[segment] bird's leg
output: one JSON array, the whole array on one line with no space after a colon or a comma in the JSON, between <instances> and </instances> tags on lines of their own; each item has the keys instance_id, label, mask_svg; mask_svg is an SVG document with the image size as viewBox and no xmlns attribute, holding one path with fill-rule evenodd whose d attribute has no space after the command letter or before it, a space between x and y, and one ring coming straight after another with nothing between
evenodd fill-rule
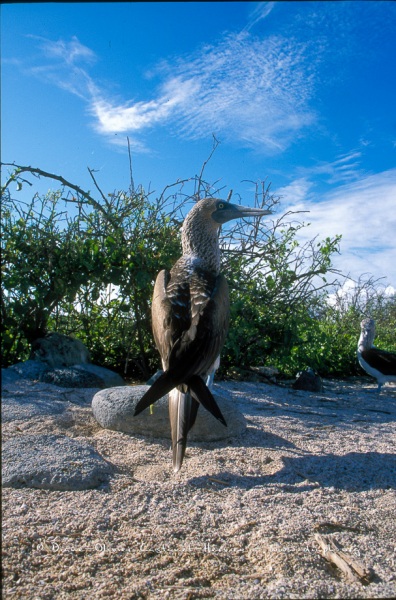
<instances>
[{"instance_id":1,"label":"bird's leg","mask_svg":"<svg viewBox=\"0 0 396 600\"><path fill-rule=\"evenodd\" d=\"M212 389L214 378L215 371L211 371L209 375L207 376L206 380L206 384L209 389Z\"/></svg>"},{"instance_id":2,"label":"bird's leg","mask_svg":"<svg viewBox=\"0 0 396 600\"><path fill-rule=\"evenodd\" d=\"M208 375L207 374L206 383L207 387L211 390L213 386L215 371L219 368L220 364L220 357L219 355L213 364L210 371Z\"/></svg>"}]
</instances>

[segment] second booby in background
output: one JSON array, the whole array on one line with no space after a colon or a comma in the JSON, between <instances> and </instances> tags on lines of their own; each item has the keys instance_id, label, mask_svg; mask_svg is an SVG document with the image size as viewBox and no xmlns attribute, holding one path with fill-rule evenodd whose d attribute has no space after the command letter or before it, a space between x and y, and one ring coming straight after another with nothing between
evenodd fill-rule
<instances>
[{"instance_id":1,"label":"second booby in background","mask_svg":"<svg viewBox=\"0 0 396 600\"><path fill-rule=\"evenodd\" d=\"M360 365L368 374L377 379L378 387L377 389L379 393L383 384L387 382L396 382L396 353L389 352L375 347L373 344L375 336L375 323L373 319L368 318L361 321L361 332L358 344L357 354Z\"/></svg>"}]
</instances>

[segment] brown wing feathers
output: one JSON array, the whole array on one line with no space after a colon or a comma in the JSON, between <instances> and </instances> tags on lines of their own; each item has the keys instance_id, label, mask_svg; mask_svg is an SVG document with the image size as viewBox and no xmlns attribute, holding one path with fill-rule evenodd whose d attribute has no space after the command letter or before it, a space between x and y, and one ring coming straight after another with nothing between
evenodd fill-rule
<instances>
[{"instance_id":1,"label":"brown wing feathers","mask_svg":"<svg viewBox=\"0 0 396 600\"><path fill-rule=\"evenodd\" d=\"M152 385L139 402L135 410L135 416L179 385L184 384L189 386L195 399L225 425L225 421L211 393L199 375L205 376L215 361L222 347L228 329L228 289L225 279L222 275L216 276L201 270L194 272L190 278L180 277L182 283L177 284L177 273L174 268L170 275L164 271L159 274L155 287L153 301L153 326L154 336L166 370ZM171 281L173 276L176 281Z\"/></svg>"},{"instance_id":2,"label":"brown wing feathers","mask_svg":"<svg viewBox=\"0 0 396 600\"><path fill-rule=\"evenodd\" d=\"M383 375L387 375L392 376L396 375L396 354L383 350L379 349L375 347L368 349L361 352L362 358L372 367L380 371Z\"/></svg>"}]
</instances>

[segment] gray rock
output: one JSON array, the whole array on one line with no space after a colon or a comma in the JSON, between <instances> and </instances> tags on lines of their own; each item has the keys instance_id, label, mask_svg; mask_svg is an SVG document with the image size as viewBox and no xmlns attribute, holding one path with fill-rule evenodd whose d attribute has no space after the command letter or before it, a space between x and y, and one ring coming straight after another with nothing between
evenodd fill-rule
<instances>
[{"instance_id":1,"label":"gray rock","mask_svg":"<svg viewBox=\"0 0 396 600\"><path fill-rule=\"evenodd\" d=\"M40 396L36 394L28 395L22 395L10 394L5 390L3 390L1 409L1 418L4 423L19 420L27 420L38 417L47 416L52 416L63 413L65 409L65 402L55 400L53 395L50 397Z\"/></svg>"},{"instance_id":2,"label":"gray rock","mask_svg":"<svg viewBox=\"0 0 396 600\"><path fill-rule=\"evenodd\" d=\"M1 371L1 384L2 388L7 384L11 383L15 383L16 381L20 379L20 375L15 371L10 368L2 368Z\"/></svg>"},{"instance_id":3,"label":"gray rock","mask_svg":"<svg viewBox=\"0 0 396 600\"><path fill-rule=\"evenodd\" d=\"M126 385L122 377L109 369L88 363L75 364L70 367L64 367L60 366L53 368L49 367L47 363L37 360L29 359L29 360L13 365L6 369L2 369L2 385L6 382L14 382L20 379L27 379L33 381L38 381L68 388L105 388Z\"/></svg>"},{"instance_id":4,"label":"gray rock","mask_svg":"<svg viewBox=\"0 0 396 600\"><path fill-rule=\"evenodd\" d=\"M119 386L127 385L123 379L118 373L114 372L109 369L92 364L88 363L83 364L75 364L73 368L82 370L97 376L103 381L103 387L107 388Z\"/></svg>"},{"instance_id":5,"label":"gray rock","mask_svg":"<svg viewBox=\"0 0 396 600\"><path fill-rule=\"evenodd\" d=\"M92 408L94 416L101 426L108 429L120 431L131 434L147 435L160 438L170 438L170 428L167 396L163 397L152 406L152 413L147 409L134 418L133 414L137 403L149 387L145 385L114 388L103 390L95 394L92 403ZM189 434L189 441L216 441L240 435L246 430L246 421L243 415L228 398L215 392L214 396L227 423L227 427L225 427L207 411L200 406L195 424Z\"/></svg>"},{"instance_id":6,"label":"gray rock","mask_svg":"<svg viewBox=\"0 0 396 600\"><path fill-rule=\"evenodd\" d=\"M107 481L113 470L112 465L106 461L89 445L62 435L21 435L10 439L3 443L2 454L2 483L4 487L25 487L64 491L69 490L82 490L94 488Z\"/></svg>"},{"instance_id":7,"label":"gray rock","mask_svg":"<svg viewBox=\"0 0 396 600\"><path fill-rule=\"evenodd\" d=\"M298 390L308 391L315 392L323 392L323 385L321 377L310 368L309 368L299 373L296 380L293 384L293 389Z\"/></svg>"},{"instance_id":8,"label":"gray rock","mask_svg":"<svg viewBox=\"0 0 396 600\"><path fill-rule=\"evenodd\" d=\"M84 344L79 340L59 333L48 333L45 337L35 340L32 344L30 359L37 360L46 363L49 367L70 366L77 364L90 362L90 355L88 350Z\"/></svg>"},{"instance_id":9,"label":"gray rock","mask_svg":"<svg viewBox=\"0 0 396 600\"><path fill-rule=\"evenodd\" d=\"M5 373L8 380L16 375L16 378L33 380L39 381L42 376L50 369L48 365L38 360L29 359L29 360L23 362L17 363L1 371Z\"/></svg>"},{"instance_id":10,"label":"gray rock","mask_svg":"<svg viewBox=\"0 0 396 600\"><path fill-rule=\"evenodd\" d=\"M66 410L72 405L85 406L91 406L93 396L98 390L98 388L75 388L69 389L53 386L55 385L22 379L15 380L6 378L2 383L2 400L1 404L2 418L3 422L8 422L18 420L27 420L47 416L51 417L60 414Z\"/></svg>"},{"instance_id":11,"label":"gray rock","mask_svg":"<svg viewBox=\"0 0 396 600\"><path fill-rule=\"evenodd\" d=\"M279 375L279 371L277 368L268 366L260 366L258 367L251 367L252 371L256 371L258 374L271 381L275 383L276 381L277 375ZM259 381L263 379L262 378L260 379L259 377Z\"/></svg>"},{"instance_id":12,"label":"gray rock","mask_svg":"<svg viewBox=\"0 0 396 600\"><path fill-rule=\"evenodd\" d=\"M94 373L74 367L59 367L44 372L40 377L40 381L62 387L71 388L98 388L100 389L105 387L103 379Z\"/></svg>"}]
</instances>

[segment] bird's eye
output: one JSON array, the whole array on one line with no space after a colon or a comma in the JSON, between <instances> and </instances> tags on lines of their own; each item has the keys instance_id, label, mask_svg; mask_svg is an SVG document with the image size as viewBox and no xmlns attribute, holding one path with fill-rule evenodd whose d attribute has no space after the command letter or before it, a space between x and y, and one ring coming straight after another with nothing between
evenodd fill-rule
<instances>
[{"instance_id":1,"label":"bird's eye","mask_svg":"<svg viewBox=\"0 0 396 600\"><path fill-rule=\"evenodd\" d=\"M217 208L221 210L222 209L226 208L225 207L224 203L220 202L217 206Z\"/></svg>"}]
</instances>

